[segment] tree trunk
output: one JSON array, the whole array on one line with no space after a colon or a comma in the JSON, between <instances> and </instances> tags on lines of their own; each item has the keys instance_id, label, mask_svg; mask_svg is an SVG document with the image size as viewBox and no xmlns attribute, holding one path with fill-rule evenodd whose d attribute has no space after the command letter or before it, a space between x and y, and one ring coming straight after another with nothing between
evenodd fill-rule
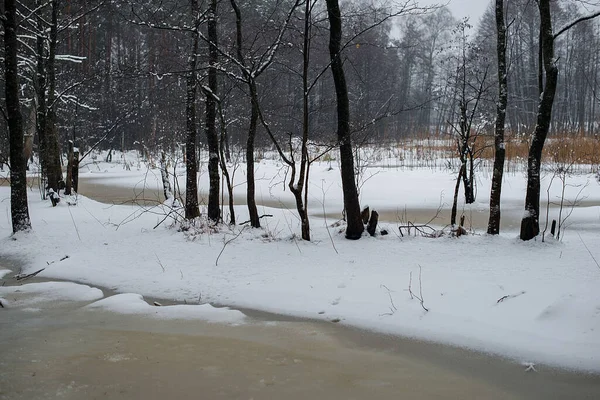
<instances>
[{"instance_id":1,"label":"tree trunk","mask_svg":"<svg viewBox=\"0 0 600 400\"><path fill-rule=\"evenodd\" d=\"M198 49L199 35L198 28L199 30L198 11L198 4L197 0L191 0L191 13L194 23L194 29L192 32L191 49L188 62L189 70L186 84L187 88L186 105L186 129L187 133L186 144L186 192L185 219L194 219L200 215L199 211L197 187L197 159L196 155L197 139L196 116L196 96L197 92L196 73L196 62Z\"/></svg>"},{"instance_id":2,"label":"tree trunk","mask_svg":"<svg viewBox=\"0 0 600 400\"><path fill-rule=\"evenodd\" d=\"M251 114L250 123L248 131L246 150L247 178L247 205L249 213L250 225L254 228L260 228L260 221L257 209L255 198L254 154L254 145L259 115L256 92L256 85L252 80L249 84L251 93Z\"/></svg>"},{"instance_id":3,"label":"tree trunk","mask_svg":"<svg viewBox=\"0 0 600 400\"><path fill-rule=\"evenodd\" d=\"M78 193L79 162L80 153L78 148L75 148L74 152L73 153L72 174L72 190L76 193Z\"/></svg>"},{"instance_id":4,"label":"tree trunk","mask_svg":"<svg viewBox=\"0 0 600 400\"><path fill-rule=\"evenodd\" d=\"M46 92L47 87L46 78L45 40L43 34L45 27L43 19L38 14L37 21L37 27L39 31L36 40L37 44L36 51L36 61L37 65L36 76L36 107L37 111L36 118L36 128L38 137L39 149L39 159L41 167L41 175L45 178L48 167L48 159L46 139L46 117L47 113ZM41 7L42 0L36 0L36 7ZM44 192L45 196L45 188L42 188Z\"/></svg>"},{"instance_id":5,"label":"tree trunk","mask_svg":"<svg viewBox=\"0 0 600 400\"><path fill-rule=\"evenodd\" d=\"M64 194L67 195L71 195L72 190L73 170L73 149L74 151L73 141L70 140L68 145L67 164L66 178Z\"/></svg>"},{"instance_id":6,"label":"tree trunk","mask_svg":"<svg viewBox=\"0 0 600 400\"><path fill-rule=\"evenodd\" d=\"M219 164L219 139L216 125L217 113L216 109L218 84L217 79L217 71L216 66L218 62L217 33L217 0L211 0L208 15L208 21L207 25L208 29L209 51L208 86L209 91L206 95L206 113L205 117L206 127L206 132L209 155L208 169L209 175L208 216L209 219L215 222L220 222L220 208L219 199L220 187Z\"/></svg>"},{"instance_id":7,"label":"tree trunk","mask_svg":"<svg viewBox=\"0 0 600 400\"><path fill-rule=\"evenodd\" d=\"M26 160L23 152L24 146L23 142L24 138L19 99L19 81L17 65L17 51L18 47L17 28L17 12L15 0L4 0L5 12L2 21L4 26L5 64L5 95L7 119L9 138L11 198L11 217L13 232L29 230L31 226L28 209L27 196L26 167Z\"/></svg>"},{"instance_id":8,"label":"tree trunk","mask_svg":"<svg viewBox=\"0 0 600 400\"><path fill-rule=\"evenodd\" d=\"M345 212L347 221L346 238L355 240L360 238L364 230L355 179L354 161L349 122L350 114L348 93L341 55L342 23L338 0L326 0L330 30L329 48L331 61L331 68L336 91L338 124L337 129L337 135L340 148L340 155L341 173Z\"/></svg>"},{"instance_id":9,"label":"tree trunk","mask_svg":"<svg viewBox=\"0 0 600 400\"><path fill-rule=\"evenodd\" d=\"M545 82L539 105L536 126L528 157L528 172L527 189L525 203L525 214L522 220L520 234L521 240L531 240L539 234L539 211L541 158L544 145L550 126L552 115L552 108L556 90L558 75L558 69L555 63L554 54L554 40L549 0L540 0L538 4L540 12L540 26L541 50L545 75Z\"/></svg>"},{"instance_id":10,"label":"tree trunk","mask_svg":"<svg viewBox=\"0 0 600 400\"><path fill-rule=\"evenodd\" d=\"M250 224L254 228L260 228L260 222L255 199L254 155L254 146L257 127L259 116L259 108L255 82L254 77L249 74L247 69L242 51L242 40L243 42L241 12L235 0L230 0L233 9L236 17L236 48L237 58L240 64L240 69L245 78L250 92L251 104L251 115L246 144L247 185L247 189L246 193Z\"/></svg>"},{"instance_id":11,"label":"tree trunk","mask_svg":"<svg viewBox=\"0 0 600 400\"><path fill-rule=\"evenodd\" d=\"M497 105L497 109L495 129L495 153L493 173L490 198L490 212L487 233L492 235L496 235L500 233L501 210L500 206L501 202L501 194L505 157L505 148L504 137L506 114L508 89L507 80L506 55L506 27L504 19L504 0L496 0L497 51L498 65L498 77L499 97Z\"/></svg>"},{"instance_id":12,"label":"tree trunk","mask_svg":"<svg viewBox=\"0 0 600 400\"><path fill-rule=\"evenodd\" d=\"M464 174L466 174L466 167L464 163L463 163L460 168L459 173L457 177L455 187L453 199L453 204L451 212L451 219L450 223L453 227L456 223L457 208L460 185L461 179L462 179Z\"/></svg>"},{"instance_id":13,"label":"tree trunk","mask_svg":"<svg viewBox=\"0 0 600 400\"><path fill-rule=\"evenodd\" d=\"M58 36L58 22L59 0L52 0L52 13L50 29L49 46L49 51L46 66L47 86L47 113L45 127L45 133L47 157L48 164L46 172L48 180L48 186L58 194L59 190L59 184L62 180L62 171L60 159L60 152L56 119L56 107L55 100L56 80L55 65L56 51Z\"/></svg>"},{"instance_id":14,"label":"tree trunk","mask_svg":"<svg viewBox=\"0 0 600 400\"><path fill-rule=\"evenodd\" d=\"M222 103L218 103L218 107L221 131L219 148L220 154L220 160L219 158L222 173L225 178L228 194L228 200L230 216L229 224L236 225L236 220L234 204L233 185L232 179L227 168L226 162L230 158L226 155L227 141L227 128L225 119L221 104Z\"/></svg>"}]
</instances>

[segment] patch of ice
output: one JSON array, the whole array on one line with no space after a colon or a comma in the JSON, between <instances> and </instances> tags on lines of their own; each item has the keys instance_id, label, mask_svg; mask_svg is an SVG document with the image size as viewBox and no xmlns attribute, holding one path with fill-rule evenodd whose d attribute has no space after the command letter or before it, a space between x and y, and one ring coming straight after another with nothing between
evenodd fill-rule
<instances>
[{"instance_id":1,"label":"patch of ice","mask_svg":"<svg viewBox=\"0 0 600 400\"><path fill-rule=\"evenodd\" d=\"M90 301L97 300L105 296L100 289L81 284L70 282L41 282L39 283L32 283L19 286L8 286L0 287L0 295L9 295L17 300L11 303L17 306L23 306L51 301Z\"/></svg>"},{"instance_id":2,"label":"patch of ice","mask_svg":"<svg viewBox=\"0 0 600 400\"><path fill-rule=\"evenodd\" d=\"M218 323L242 323L246 317L242 312L224 307L225 308L216 308L209 304L195 305L152 306L146 303L141 295L132 293L125 293L112 296L88 305L87 308L94 309L103 309L123 314L133 314L144 315L155 318L164 319L198 319Z\"/></svg>"}]
</instances>

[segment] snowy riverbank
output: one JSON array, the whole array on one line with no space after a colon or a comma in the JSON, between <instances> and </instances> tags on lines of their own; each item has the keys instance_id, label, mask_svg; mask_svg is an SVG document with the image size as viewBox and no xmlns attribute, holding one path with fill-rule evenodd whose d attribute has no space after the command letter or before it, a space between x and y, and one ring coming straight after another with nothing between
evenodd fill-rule
<instances>
[{"instance_id":1,"label":"snowy riverbank","mask_svg":"<svg viewBox=\"0 0 600 400\"><path fill-rule=\"evenodd\" d=\"M599 261L600 210L598 206L575 208L563 241L518 241L516 231L505 232L499 237L475 235L458 238L400 238L395 223L383 223L392 232L387 236L348 241L334 228L326 229L323 219L312 218L313 243L297 240L299 231L293 210L260 207L275 217L263 219L264 229L235 228L209 233L181 233L167 221L153 229L164 218L163 208L141 209L136 206L111 206L80 196L76 206L68 206L64 200L56 209L39 200L38 190L30 192L30 210L34 231L10 237L9 188L1 187L0 196L4 217L0 225L0 255L19 258L29 273L46 268L39 276L62 278L113 288L120 293L133 293L191 303L206 302L333 321L401 335L446 343L499 354L524 362L543 363L582 370L600 371L600 270L593 258ZM363 203L388 208L422 205L438 206L440 194L454 183L449 172L382 170L363 187ZM339 201L338 172L317 164L313 182L325 188L325 205L335 207ZM158 176L155 172L127 171L111 174L108 168L98 174L108 185L130 185L146 176ZM518 194L522 196L523 176L508 176L505 205L515 212ZM278 168L265 160L263 183L273 196L290 196L267 176ZM587 203L600 199L598 184L593 180L586 189ZM483 207L487 198L485 178L479 185L480 198L475 207ZM412 292L422 295L427 312L408 292L412 272ZM239 220L245 220L245 209L239 206ZM324 198L321 189L314 197ZM574 177L579 182L591 177ZM395 203L401 194L404 203Z\"/></svg>"}]
</instances>

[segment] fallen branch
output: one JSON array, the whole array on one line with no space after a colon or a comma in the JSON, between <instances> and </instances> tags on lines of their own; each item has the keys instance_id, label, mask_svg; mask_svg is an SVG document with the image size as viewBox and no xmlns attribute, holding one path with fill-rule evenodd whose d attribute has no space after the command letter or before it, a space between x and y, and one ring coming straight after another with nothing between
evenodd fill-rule
<instances>
[{"instance_id":1,"label":"fallen branch","mask_svg":"<svg viewBox=\"0 0 600 400\"><path fill-rule=\"evenodd\" d=\"M40 273L41 272L45 270L45 268L43 268L33 273L25 275L20 274L15 276L15 279L18 281L25 280L34 277Z\"/></svg>"},{"instance_id":2,"label":"fallen branch","mask_svg":"<svg viewBox=\"0 0 600 400\"><path fill-rule=\"evenodd\" d=\"M273 217L273 215L269 214L264 214L260 216L259 215L259 220L263 218L264 217ZM240 226L243 225L247 224L251 222L251 220L246 220L248 221L245 221L239 224Z\"/></svg>"},{"instance_id":3,"label":"fallen branch","mask_svg":"<svg viewBox=\"0 0 600 400\"><path fill-rule=\"evenodd\" d=\"M522 291L516 294L510 295L508 295L502 296L501 298L497 300L497 304L498 304L508 299L515 298L522 295L526 293L525 291Z\"/></svg>"},{"instance_id":4,"label":"fallen branch","mask_svg":"<svg viewBox=\"0 0 600 400\"><path fill-rule=\"evenodd\" d=\"M401 236L404 237L403 229L407 230L407 235L411 237L411 230L415 230L415 236L419 234L424 237L431 238L436 238L440 236L439 231L427 224L422 224L416 225L410 221L405 225L401 225L398 227Z\"/></svg>"}]
</instances>

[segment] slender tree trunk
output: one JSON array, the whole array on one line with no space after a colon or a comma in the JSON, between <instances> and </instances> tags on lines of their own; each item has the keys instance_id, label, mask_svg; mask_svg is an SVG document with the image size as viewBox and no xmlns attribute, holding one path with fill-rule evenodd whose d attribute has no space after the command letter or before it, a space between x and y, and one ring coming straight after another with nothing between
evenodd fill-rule
<instances>
[{"instance_id":1,"label":"slender tree trunk","mask_svg":"<svg viewBox=\"0 0 600 400\"><path fill-rule=\"evenodd\" d=\"M348 93L341 55L342 23L338 0L326 0L330 30L329 48L331 61L331 68L336 91L338 124L337 129L337 135L340 148L340 158L344 205L347 223L346 238L355 240L360 238L364 230L355 178L354 162L349 121L350 115Z\"/></svg>"},{"instance_id":2,"label":"slender tree trunk","mask_svg":"<svg viewBox=\"0 0 600 400\"><path fill-rule=\"evenodd\" d=\"M31 226L28 209L27 196L26 167L26 160L24 156L24 137L19 99L19 82L17 60L18 41L17 36L17 12L15 0L4 0L4 6L5 10L2 22L4 26L4 40L5 52L4 56L5 66L5 96L9 139L11 196L11 217L13 232L29 230Z\"/></svg>"},{"instance_id":3,"label":"slender tree trunk","mask_svg":"<svg viewBox=\"0 0 600 400\"><path fill-rule=\"evenodd\" d=\"M303 89L302 146L301 151L300 170L296 186L292 180L290 180L290 189L295 196L297 209L301 222L301 231L302 239L310 242L310 222L307 209L308 193L309 157L307 144L309 135L310 111L309 82L308 83L309 73L311 42L311 22L312 0L307 0L305 5L303 49L303 71L302 75Z\"/></svg>"},{"instance_id":4,"label":"slender tree trunk","mask_svg":"<svg viewBox=\"0 0 600 400\"><path fill-rule=\"evenodd\" d=\"M51 0L52 12L50 29L48 58L46 63L47 89L47 113L45 130L46 148L48 159L48 163L46 172L48 179L48 186L58 193L59 189L59 182L63 181L62 174L58 133L56 118L56 106L55 101L56 79L55 66L56 50L58 38L58 24L59 0Z\"/></svg>"},{"instance_id":5,"label":"slender tree trunk","mask_svg":"<svg viewBox=\"0 0 600 400\"><path fill-rule=\"evenodd\" d=\"M65 186L64 195L72 195L73 170L74 152L74 148L73 141L69 139L68 145L67 162L67 166Z\"/></svg>"},{"instance_id":6,"label":"slender tree trunk","mask_svg":"<svg viewBox=\"0 0 600 400\"><path fill-rule=\"evenodd\" d=\"M236 17L236 48L237 58L240 64L240 69L245 78L250 92L251 104L251 114L246 145L246 159L247 171L246 175L247 185L246 197L250 223L253 228L260 228L260 219L258 213L255 197L254 155L254 147L258 121L259 119L259 108L256 84L253 77L248 72L242 51L243 36L242 35L242 19L241 12L235 0L230 0L233 9Z\"/></svg>"},{"instance_id":7,"label":"slender tree trunk","mask_svg":"<svg viewBox=\"0 0 600 400\"><path fill-rule=\"evenodd\" d=\"M540 22L540 46L545 74L545 80L538 110L537 123L528 156L528 170L527 189L525 203L525 213L521 223L520 238L524 240L531 240L539 234L539 211L541 158L544 145L550 126L552 115L552 110L558 78L558 70L554 56L554 41L550 5L550 0L539 0Z\"/></svg>"},{"instance_id":8,"label":"slender tree trunk","mask_svg":"<svg viewBox=\"0 0 600 400\"><path fill-rule=\"evenodd\" d=\"M227 167L226 161L230 158L226 155L227 141L227 127L221 103L219 101L218 106L221 133L219 147L220 155L220 162L222 174L225 178L228 192L228 200L230 216L230 221L228 222L232 225L236 225L236 218L234 204L233 183Z\"/></svg>"},{"instance_id":9,"label":"slender tree trunk","mask_svg":"<svg viewBox=\"0 0 600 400\"><path fill-rule=\"evenodd\" d=\"M490 200L490 212L487 233L492 235L496 235L500 233L501 210L500 206L505 157L505 146L504 137L506 114L508 90L507 79L506 56L506 27L504 19L504 0L496 0L496 10L497 44L499 98L497 104L497 108L495 130L495 155Z\"/></svg>"},{"instance_id":10,"label":"slender tree trunk","mask_svg":"<svg viewBox=\"0 0 600 400\"><path fill-rule=\"evenodd\" d=\"M205 125L209 155L208 169L209 175L208 218L215 222L220 222L220 211L219 197L220 189L219 162L219 137L216 125L217 115L217 92L218 88L217 75L218 52L217 43L217 0L211 0L208 15L208 26L209 53L208 88L210 93L206 93L206 106Z\"/></svg>"},{"instance_id":11,"label":"slender tree trunk","mask_svg":"<svg viewBox=\"0 0 600 400\"><path fill-rule=\"evenodd\" d=\"M197 178L197 159L196 155L197 139L196 114L196 98L197 92L196 71L196 64L199 40L198 4L197 0L191 0L191 13L195 28L192 32L191 46L188 64L189 70L186 84L187 88L186 105L186 129L187 133L186 144L186 192L185 219L194 219L200 215L198 201Z\"/></svg>"},{"instance_id":12,"label":"slender tree trunk","mask_svg":"<svg viewBox=\"0 0 600 400\"><path fill-rule=\"evenodd\" d=\"M247 205L249 213L250 225L254 228L260 228L260 221L255 198L254 153L254 146L259 116L258 104L257 101L256 86L254 82L250 80L249 84L251 93L251 115L247 138L246 149L247 179Z\"/></svg>"},{"instance_id":13,"label":"slender tree trunk","mask_svg":"<svg viewBox=\"0 0 600 400\"><path fill-rule=\"evenodd\" d=\"M36 61L37 65L36 74L36 107L37 111L36 116L36 128L38 137L41 172L42 177L46 177L46 172L48 168L48 156L46 140L46 119L47 113L46 92L47 88L46 77L46 62L45 39L43 32L45 32L45 26L42 18L39 14L37 17L37 24L38 32L36 40ZM41 7L42 0L36 0L36 7Z\"/></svg>"},{"instance_id":14,"label":"slender tree trunk","mask_svg":"<svg viewBox=\"0 0 600 400\"><path fill-rule=\"evenodd\" d=\"M458 203L458 199L460 188L460 183L463 176L466 172L466 165L462 164L457 177L455 187L453 199L453 203L451 213L451 219L450 224L454 227L456 223L457 209Z\"/></svg>"}]
</instances>

